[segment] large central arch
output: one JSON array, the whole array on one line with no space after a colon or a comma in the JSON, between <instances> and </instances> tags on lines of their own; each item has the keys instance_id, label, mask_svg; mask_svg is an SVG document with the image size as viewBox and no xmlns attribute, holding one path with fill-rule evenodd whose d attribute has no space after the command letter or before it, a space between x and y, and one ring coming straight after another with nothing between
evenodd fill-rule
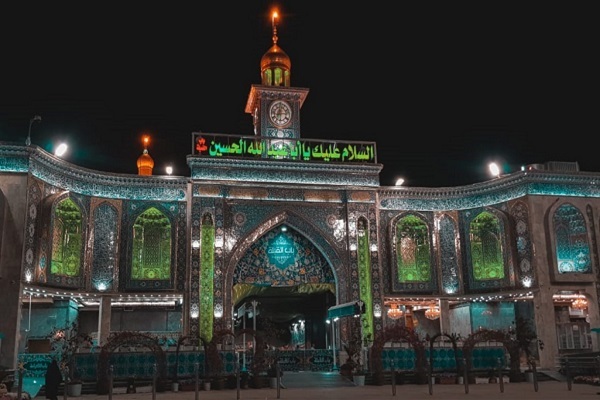
<instances>
[{"instance_id":1,"label":"large central arch","mask_svg":"<svg viewBox=\"0 0 600 400\"><path fill-rule=\"evenodd\" d=\"M225 307L226 311L235 308L246 301L260 299L263 316L268 317L274 322L284 322L305 314L311 314L313 319L317 317L324 322L327 308L337 303L336 298L343 298L346 292L346 287L340 287L339 282L348 282L338 253L325 234L297 215L288 211L284 211L271 217L244 238L233 251L225 272L225 284L224 301L232 307ZM276 252L272 249L281 250L281 254L269 254Z\"/></svg>"}]
</instances>

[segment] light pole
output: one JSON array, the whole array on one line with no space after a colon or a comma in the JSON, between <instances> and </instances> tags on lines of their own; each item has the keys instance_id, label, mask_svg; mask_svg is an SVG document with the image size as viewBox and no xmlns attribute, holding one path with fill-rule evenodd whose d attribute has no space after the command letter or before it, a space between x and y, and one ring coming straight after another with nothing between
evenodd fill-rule
<instances>
[{"instance_id":1,"label":"light pole","mask_svg":"<svg viewBox=\"0 0 600 400\"><path fill-rule=\"evenodd\" d=\"M256 300L252 300L251 305L252 303L253 323L253 328L254 332L253 339L253 355L257 354L256 353L256 331L257 327L256 322L257 324L257 318L256 314L257 310L257 305L260 303Z\"/></svg>"},{"instance_id":2,"label":"light pole","mask_svg":"<svg viewBox=\"0 0 600 400\"><path fill-rule=\"evenodd\" d=\"M37 115L30 119L28 133L25 144L28 146L31 144L31 132L32 124L37 121L37 122L41 122L41 116Z\"/></svg>"}]
</instances>

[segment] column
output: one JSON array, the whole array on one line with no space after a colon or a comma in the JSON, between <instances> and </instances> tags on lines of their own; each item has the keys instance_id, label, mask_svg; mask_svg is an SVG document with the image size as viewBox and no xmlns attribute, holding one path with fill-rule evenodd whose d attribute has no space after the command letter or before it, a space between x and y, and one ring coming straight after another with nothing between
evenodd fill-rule
<instances>
[{"instance_id":1,"label":"column","mask_svg":"<svg viewBox=\"0 0 600 400\"><path fill-rule=\"evenodd\" d=\"M99 313L98 322L98 341L97 345L101 346L105 344L110 333L111 325L111 296L103 295L100 299Z\"/></svg>"},{"instance_id":2,"label":"column","mask_svg":"<svg viewBox=\"0 0 600 400\"><path fill-rule=\"evenodd\" d=\"M439 299L440 317L440 332L449 334L453 332L450 321L450 314L449 301L445 299Z\"/></svg>"}]
</instances>

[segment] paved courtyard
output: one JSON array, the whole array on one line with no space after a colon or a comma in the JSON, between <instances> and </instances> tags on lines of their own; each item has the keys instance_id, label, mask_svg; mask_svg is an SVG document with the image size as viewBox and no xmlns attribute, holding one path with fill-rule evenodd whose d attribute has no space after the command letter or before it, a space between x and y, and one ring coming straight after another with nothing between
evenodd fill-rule
<instances>
[{"instance_id":1,"label":"paved courtyard","mask_svg":"<svg viewBox=\"0 0 600 400\"><path fill-rule=\"evenodd\" d=\"M600 399L600 387L586 384L573 384L570 391L565 382L551 381L538 382L538 388L536 392L533 383L506 383L502 392L499 384L484 384L470 385L466 394L464 385L433 385L431 394L428 385L397 385L395 396L391 385L377 386L368 385L362 386L327 387L288 387L280 390L268 388L263 389L223 390L199 391L196 398L196 392L188 391L153 393L150 387L140 387L135 394L112 393L112 400L215 400L219 399L236 400L307 399L334 400L352 400L389 399L408 400L431 399L456 400L522 400L537 399L541 400ZM96 400L110 399L108 395L84 395L80 397L71 397L67 399Z\"/></svg>"}]
</instances>

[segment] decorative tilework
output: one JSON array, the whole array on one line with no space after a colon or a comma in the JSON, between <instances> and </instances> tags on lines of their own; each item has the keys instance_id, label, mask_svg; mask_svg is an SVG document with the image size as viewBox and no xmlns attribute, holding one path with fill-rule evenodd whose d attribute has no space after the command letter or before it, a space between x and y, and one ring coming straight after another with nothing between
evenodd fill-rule
<instances>
[{"instance_id":1,"label":"decorative tilework","mask_svg":"<svg viewBox=\"0 0 600 400\"><path fill-rule=\"evenodd\" d=\"M439 239L440 265L442 273L442 290L447 294L455 294L459 293L460 287L458 263L457 245L457 241L456 237L458 233L455 222L449 215L443 215L439 220Z\"/></svg>"},{"instance_id":2,"label":"decorative tilework","mask_svg":"<svg viewBox=\"0 0 600 400\"><path fill-rule=\"evenodd\" d=\"M510 211L512 217L514 221L516 236L516 241L517 261L519 276L518 284L522 287L532 287L535 283L535 274L532 265L533 256L529 225L529 210L526 204L522 201L518 201L511 206Z\"/></svg>"},{"instance_id":3,"label":"decorative tilework","mask_svg":"<svg viewBox=\"0 0 600 400\"><path fill-rule=\"evenodd\" d=\"M118 258L117 254L119 233L117 217L118 213L114 206L105 202L97 207L94 211L93 216L94 236L92 264L91 279L94 289L102 291L112 291L113 287L113 281L117 270Z\"/></svg>"}]
</instances>

